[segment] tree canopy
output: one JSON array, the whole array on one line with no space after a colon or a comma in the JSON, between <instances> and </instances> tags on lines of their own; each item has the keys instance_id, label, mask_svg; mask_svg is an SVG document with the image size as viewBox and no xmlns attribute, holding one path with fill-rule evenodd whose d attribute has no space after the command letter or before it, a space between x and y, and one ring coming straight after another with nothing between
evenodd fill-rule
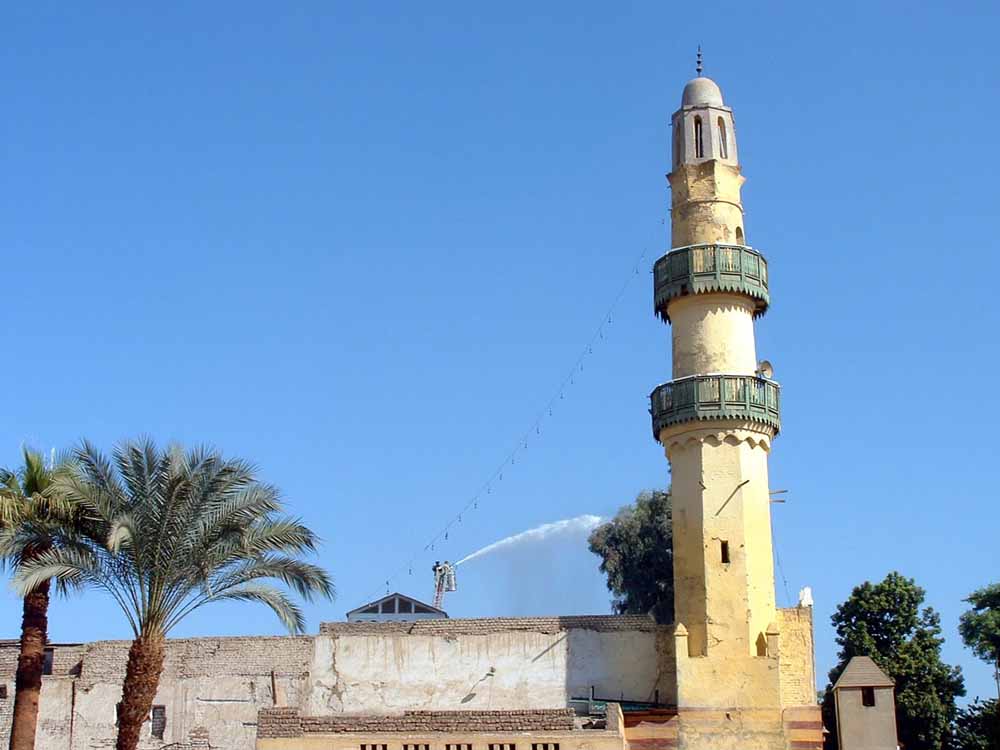
<instances>
[{"instance_id":1,"label":"tree canopy","mask_svg":"<svg viewBox=\"0 0 1000 750\"><path fill-rule=\"evenodd\" d=\"M926 593L912 580L892 571L879 583L866 582L854 589L848 599L839 606L831 619L836 632L836 642L840 648L838 664L829 673L830 682L824 698L824 719L831 730L835 726L832 697L832 687L852 657L858 655L868 655L895 681L898 739L907 750L939 750L948 739L950 726L956 715L956 698L966 694L960 668L945 664L941 658L942 639L939 615L930 607L922 607ZM837 736L832 731L828 736L828 748L836 747Z\"/></svg>"},{"instance_id":2,"label":"tree canopy","mask_svg":"<svg viewBox=\"0 0 1000 750\"><path fill-rule=\"evenodd\" d=\"M65 588L91 588L103 590L117 602L134 633L120 705L117 750L136 750L141 726L149 712L163 666L165 636L186 616L205 605L223 601L250 601L268 606L291 632L303 632L306 620L288 590L305 599L334 595L331 579L323 569L300 558L316 549L316 535L297 519L286 516L278 489L257 479L255 467L242 460L226 458L211 449L159 449L150 439L122 443L110 458L86 442L75 453L77 470L59 480L60 492L88 518L86 525L62 530L57 543L21 563L14 582L23 594L54 577ZM20 539L27 548L35 543L27 532Z\"/></svg>"},{"instance_id":3,"label":"tree canopy","mask_svg":"<svg viewBox=\"0 0 1000 750\"><path fill-rule=\"evenodd\" d=\"M601 558L600 570L606 575L608 589L613 593L612 606L616 613L652 613L659 623L673 622L673 584L671 499L668 491L653 490L640 493L634 503L621 508L614 518L596 528L589 537L589 549Z\"/></svg>"},{"instance_id":4,"label":"tree canopy","mask_svg":"<svg viewBox=\"0 0 1000 750\"><path fill-rule=\"evenodd\" d=\"M52 546L61 530L81 521L75 507L66 501L56 489L57 479L72 469L71 461L53 456L48 464L40 452L23 447L23 465L13 470L0 468L0 567L9 566L15 569L36 557ZM48 616L50 583L47 579L39 582L32 590L23 592L21 638L15 682L15 694L9 746L11 750L33 750L44 667L44 650L48 641Z\"/></svg>"},{"instance_id":5,"label":"tree canopy","mask_svg":"<svg viewBox=\"0 0 1000 750\"><path fill-rule=\"evenodd\" d=\"M1000 702L993 700L982 701L976 700L964 708L960 708L957 712L953 727L952 747L958 750L1000 750Z\"/></svg>"},{"instance_id":6,"label":"tree canopy","mask_svg":"<svg viewBox=\"0 0 1000 750\"><path fill-rule=\"evenodd\" d=\"M1000 583L994 583L972 593L966 600L973 607L961 616L959 626L960 634L965 645L971 649L975 655L993 666L998 694L1000 700Z\"/></svg>"}]
</instances>

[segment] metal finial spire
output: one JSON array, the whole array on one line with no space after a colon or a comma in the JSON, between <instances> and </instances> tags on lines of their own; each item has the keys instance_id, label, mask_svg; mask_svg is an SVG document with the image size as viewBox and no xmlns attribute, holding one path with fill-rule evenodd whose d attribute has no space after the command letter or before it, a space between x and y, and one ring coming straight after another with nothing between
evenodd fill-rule
<instances>
[{"instance_id":1,"label":"metal finial spire","mask_svg":"<svg viewBox=\"0 0 1000 750\"><path fill-rule=\"evenodd\" d=\"M697 49L697 55L696 72L698 76L701 77L703 71L702 50L700 44Z\"/></svg>"}]
</instances>

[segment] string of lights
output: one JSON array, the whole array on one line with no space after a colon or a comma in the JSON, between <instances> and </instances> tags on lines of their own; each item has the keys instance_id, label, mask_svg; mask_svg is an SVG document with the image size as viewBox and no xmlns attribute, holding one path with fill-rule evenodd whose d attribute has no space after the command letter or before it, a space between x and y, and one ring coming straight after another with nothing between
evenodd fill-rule
<instances>
[{"instance_id":1,"label":"string of lights","mask_svg":"<svg viewBox=\"0 0 1000 750\"><path fill-rule=\"evenodd\" d=\"M401 566L385 579L384 586L386 593L390 593L392 581L405 573L412 574L413 566L424 553L434 552L436 545L448 540L453 527L462 522L463 515L478 510L481 503L494 494L494 489L503 482L504 472L514 466L519 455L528 448L529 441L541 436L543 423L554 416L557 403L564 399L567 391L575 382L577 375L583 371L586 358L594 354L594 346L606 338L608 329L612 326L616 309L628 288L640 273L640 269L648 253L648 249L644 249L632 265L630 271L602 317L600 322L551 396L510 450L489 476L480 485L467 501L428 541L415 551ZM365 600L372 601L379 595L379 589L375 589Z\"/></svg>"}]
</instances>

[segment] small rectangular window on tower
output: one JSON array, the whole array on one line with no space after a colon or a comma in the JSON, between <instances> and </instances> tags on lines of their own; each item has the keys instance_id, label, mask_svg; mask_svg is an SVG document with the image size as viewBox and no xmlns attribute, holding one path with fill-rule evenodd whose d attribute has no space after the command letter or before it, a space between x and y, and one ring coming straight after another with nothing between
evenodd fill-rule
<instances>
[{"instance_id":1,"label":"small rectangular window on tower","mask_svg":"<svg viewBox=\"0 0 1000 750\"><path fill-rule=\"evenodd\" d=\"M873 687L862 687L862 705L866 707L873 707L876 705L875 696L875 691Z\"/></svg>"},{"instance_id":2,"label":"small rectangular window on tower","mask_svg":"<svg viewBox=\"0 0 1000 750\"><path fill-rule=\"evenodd\" d=\"M151 737L157 739L163 740L166 724L166 707L163 705L153 705L151 713Z\"/></svg>"},{"instance_id":3,"label":"small rectangular window on tower","mask_svg":"<svg viewBox=\"0 0 1000 750\"><path fill-rule=\"evenodd\" d=\"M724 564L728 564L731 562L730 555L729 545L728 541L721 541L720 545L721 557L721 562Z\"/></svg>"}]
</instances>

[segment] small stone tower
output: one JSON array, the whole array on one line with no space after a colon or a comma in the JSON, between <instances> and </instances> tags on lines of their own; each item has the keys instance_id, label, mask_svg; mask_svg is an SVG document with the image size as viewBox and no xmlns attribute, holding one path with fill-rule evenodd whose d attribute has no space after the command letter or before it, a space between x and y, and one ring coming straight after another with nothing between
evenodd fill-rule
<instances>
[{"instance_id":1,"label":"small stone tower","mask_svg":"<svg viewBox=\"0 0 1000 750\"><path fill-rule=\"evenodd\" d=\"M770 305L767 261L759 251L749 246L741 201L742 177L732 110L726 106L718 84L701 74L700 53L697 77L684 86L680 109L672 116L671 250L654 264L655 311L672 328L672 378L651 393L652 430L670 461L674 524L675 654L680 747L790 748L788 721L812 727L807 737L797 737L795 748L814 747L822 738L813 684L811 607L776 609L767 458L779 429L779 388L766 363L758 363L753 323ZM789 707L802 709L793 721L785 711Z\"/></svg>"},{"instance_id":2,"label":"small stone tower","mask_svg":"<svg viewBox=\"0 0 1000 750\"><path fill-rule=\"evenodd\" d=\"M841 750L896 750L898 745L895 710L894 681L886 675L869 656L853 656L833 687L836 714L838 745Z\"/></svg>"}]
</instances>

